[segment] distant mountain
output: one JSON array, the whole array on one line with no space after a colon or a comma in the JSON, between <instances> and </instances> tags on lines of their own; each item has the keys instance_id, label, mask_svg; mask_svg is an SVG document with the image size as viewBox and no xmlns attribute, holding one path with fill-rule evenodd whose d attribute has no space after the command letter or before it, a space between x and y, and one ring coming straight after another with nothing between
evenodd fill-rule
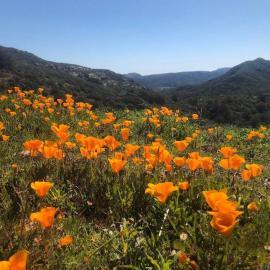
<instances>
[{"instance_id":1,"label":"distant mountain","mask_svg":"<svg viewBox=\"0 0 270 270\"><path fill-rule=\"evenodd\" d=\"M71 64L57 63L44 60L30 53L16 49L0 46L0 91L5 90L10 87L19 86L26 89L35 89L39 87L43 87L46 93L58 96L62 96L66 93L73 93L79 99L86 99L93 103L115 107L134 107L138 108L146 106L153 103L159 104L164 102L163 97L156 93L137 84L131 80L121 75L108 70L98 69L93 69Z\"/></svg>"},{"instance_id":2,"label":"distant mountain","mask_svg":"<svg viewBox=\"0 0 270 270\"><path fill-rule=\"evenodd\" d=\"M173 88L189 85L198 85L207 81L215 78L221 76L231 69L229 68L223 68L213 71L195 71L189 72L167 73L163 74L145 75L144 76L137 73L133 73L125 74L126 77L133 80L137 83L145 87L158 90L161 90Z\"/></svg>"},{"instance_id":3,"label":"distant mountain","mask_svg":"<svg viewBox=\"0 0 270 270\"><path fill-rule=\"evenodd\" d=\"M248 61L240 64L230 69L228 72L221 76L197 86L182 87L167 92L174 101L180 103L189 110L192 109L199 109L203 111L205 116L209 118L220 122L245 123L250 123L255 125L261 122L270 122L270 61L259 58L252 61Z\"/></svg>"},{"instance_id":4,"label":"distant mountain","mask_svg":"<svg viewBox=\"0 0 270 270\"><path fill-rule=\"evenodd\" d=\"M248 61L240 64L232 68L224 75L200 85L192 88L188 90L189 94L212 95L210 96L217 95L247 95L270 94L270 61L259 58L252 61Z\"/></svg>"}]
</instances>

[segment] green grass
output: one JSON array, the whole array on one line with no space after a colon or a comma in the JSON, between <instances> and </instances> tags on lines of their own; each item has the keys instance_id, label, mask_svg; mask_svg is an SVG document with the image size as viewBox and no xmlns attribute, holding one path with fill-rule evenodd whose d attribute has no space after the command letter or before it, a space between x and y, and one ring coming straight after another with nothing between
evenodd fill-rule
<instances>
[{"instance_id":1,"label":"green grass","mask_svg":"<svg viewBox=\"0 0 270 270\"><path fill-rule=\"evenodd\" d=\"M143 120L145 116L144 111L113 111L117 119L112 124L96 127L86 110L79 112L75 109L75 114L71 116L65 107L51 104L55 111L50 114L45 110L35 110L30 106L25 106L16 93L7 94L7 99L0 101L0 121L4 123L2 134L11 136L8 142L0 141L0 260L6 260L19 249L25 248L29 252L27 269L163 269L188 269L187 264L180 263L177 255L179 251L185 252L191 260L196 262L198 269L268 269L270 254L267 249L270 245L270 155L269 130L263 131L265 138L247 141L246 137L250 130L229 126L216 127L212 135L208 133L208 123L201 120L175 123L176 115L168 116L157 113L161 126L157 127ZM77 133L103 138L108 135L114 135L122 144L116 151L124 151L124 144L119 131L113 128L114 123L123 123L123 119L135 121L130 127L130 137L128 142L142 146L151 144L155 138L161 138L163 143L173 156L187 156L189 152L198 151L203 156L211 156L214 161L214 172L210 174L200 169L192 173L187 167L177 168L172 161L173 170L169 172L165 170L164 164L160 164L150 171L145 169L145 161L140 165L134 165L130 158L127 164L119 174L113 172L107 159L115 154L107 149L96 159L88 160L82 157L78 145L72 150L65 149L65 158L61 160L47 159L40 156L32 157L25 155L23 143L29 139L58 140L51 130L52 123L69 125L70 141L77 143L73 135ZM240 210L244 212L241 216L230 237L226 238L210 226L211 216L207 215L208 208L201 191L226 188L230 199L238 202ZM221 146L231 146L237 148L239 154L245 157L247 163L257 163L264 166L263 174L247 182L242 181L239 171L225 171L218 164L222 157L218 150ZM144 192L148 184L170 181L175 184L184 180L190 182L190 190L173 192L164 205ZM57 217L50 229L45 230L29 219L30 214L45 206L53 206L59 209L62 218ZM52 181L55 185L44 199L38 198L30 186L31 182L46 179ZM184 152L180 153L172 143L176 140L182 140L193 133L198 128L202 132L190 144ZM73 243L66 247L59 247L58 240L68 234L72 235L74 239ZM258 212L250 212L246 207L251 201L255 201L259 208ZM98 117L97 123L105 117L105 111L93 110ZM90 121L88 127L80 127L78 123L84 120ZM18 114L13 117L5 111L7 107ZM142 147L134 156L143 157ZM230 142L225 138L228 133L234 136ZM27 97L33 101L39 97L35 94ZM154 134L154 139L147 138L148 133ZM12 169L11 164L17 164L17 169ZM14 104L21 107L15 110Z\"/></svg>"}]
</instances>

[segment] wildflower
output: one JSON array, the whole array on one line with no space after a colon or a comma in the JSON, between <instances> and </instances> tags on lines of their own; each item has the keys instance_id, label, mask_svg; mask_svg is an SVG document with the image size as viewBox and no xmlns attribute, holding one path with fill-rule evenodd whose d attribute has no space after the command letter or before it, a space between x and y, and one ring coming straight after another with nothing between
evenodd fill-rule
<instances>
[{"instance_id":1,"label":"wildflower","mask_svg":"<svg viewBox=\"0 0 270 270\"><path fill-rule=\"evenodd\" d=\"M213 133L215 129L213 128L208 128L207 130L209 134L212 134Z\"/></svg>"},{"instance_id":2,"label":"wildflower","mask_svg":"<svg viewBox=\"0 0 270 270\"><path fill-rule=\"evenodd\" d=\"M229 141L232 140L233 136L232 134L227 134L226 137Z\"/></svg>"},{"instance_id":3,"label":"wildflower","mask_svg":"<svg viewBox=\"0 0 270 270\"><path fill-rule=\"evenodd\" d=\"M219 190L221 191L214 190L211 190L207 191L203 191L203 195L207 203L212 210L216 211L217 209L217 203L220 201L224 201L228 199L228 197L225 190Z\"/></svg>"},{"instance_id":4,"label":"wildflower","mask_svg":"<svg viewBox=\"0 0 270 270\"><path fill-rule=\"evenodd\" d=\"M42 208L39 212L35 212L30 215L31 222L32 221L36 221L40 223L43 228L47 229L51 227L53 223L55 214L57 210L56 208L52 207L45 207L47 208Z\"/></svg>"},{"instance_id":5,"label":"wildflower","mask_svg":"<svg viewBox=\"0 0 270 270\"><path fill-rule=\"evenodd\" d=\"M181 167L185 165L186 159L183 157L175 157L173 160L176 165L176 166Z\"/></svg>"},{"instance_id":6,"label":"wildflower","mask_svg":"<svg viewBox=\"0 0 270 270\"><path fill-rule=\"evenodd\" d=\"M242 179L245 181L247 181L251 179L251 178L255 178L255 177L260 175L262 172L263 166L259 165L254 163L255 164L246 164L246 169L241 172Z\"/></svg>"},{"instance_id":7,"label":"wildflower","mask_svg":"<svg viewBox=\"0 0 270 270\"><path fill-rule=\"evenodd\" d=\"M73 237L70 235L66 235L68 236L63 237L59 240L59 244L61 247L69 245L73 242Z\"/></svg>"},{"instance_id":8,"label":"wildflower","mask_svg":"<svg viewBox=\"0 0 270 270\"><path fill-rule=\"evenodd\" d=\"M127 162L128 161L116 158L115 158L108 159L109 162L111 166L112 170L114 173L118 173L123 169Z\"/></svg>"},{"instance_id":9,"label":"wildflower","mask_svg":"<svg viewBox=\"0 0 270 270\"><path fill-rule=\"evenodd\" d=\"M137 157L136 157L132 159L132 162L137 165L141 164L142 163L142 159Z\"/></svg>"},{"instance_id":10,"label":"wildflower","mask_svg":"<svg viewBox=\"0 0 270 270\"><path fill-rule=\"evenodd\" d=\"M3 135L2 136L2 140L4 141L8 141L10 137L11 136Z\"/></svg>"},{"instance_id":11,"label":"wildflower","mask_svg":"<svg viewBox=\"0 0 270 270\"><path fill-rule=\"evenodd\" d=\"M179 189L184 190L188 190L190 185L189 182L185 181L183 182L179 182L178 185Z\"/></svg>"},{"instance_id":12,"label":"wildflower","mask_svg":"<svg viewBox=\"0 0 270 270\"><path fill-rule=\"evenodd\" d=\"M248 204L247 208L251 211L255 211L255 212L259 210L259 209L256 203L254 202L252 202Z\"/></svg>"},{"instance_id":13,"label":"wildflower","mask_svg":"<svg viewBox=\"0 0 270 270\"><path fill-rule=\"evenodd\" d=\"M16 163L12 163L14 164L11 164L12 169L15 170L19 167L18 166Z\"/></svg>"},{"instance_id":14,"label":"wildflower","mask_svg":"<svg viewBox=\"0 0 270 270\"><path fill-rule=\"evenodd\" d=\"M236 154L232 156L231 156L227 159L222 159L219 163L219 164L222 168L226 170L230 170L231 169L236 171L240 168L243 163L245 163L245 159L243 157Z\"/></svg>"},{"instance_id":15,"label":"wildflower","mask_svg":"<svg viewBox=\"0 0 270 270\"><path fill-rule=\"evenodd\" d=\"M231 233L234 227L238 222L234 213L232 212L225 212L227 213L221 212L211 212L211 213L213 216L212 220L210 223L213 228L225 236L229 236Z\"/></svg>"},{"instance_id":16,"label":"wildflower","mask_svg":"<svg viewBox=\"0 0 270 270\"><path fill-rule=\"evenodd\" d=\"M203 195L204 195L206 201L212 210L212 211L208 212L212 217L211 223L210 223L213 228L225 236L229 236L231 234L232 230L234 227L238 222L237 217L243 213L239 211L237 211L237 203L232 201L229 201L226 193L224 189L219 191L215 190L210 190L208 191L203 191Z\"/></svg>"},{"instance_id":17,"label":"wildflower","mask_svg":"<svg viewBox=\"0 0 270 270\"><path fill-rule=\"evenodd\" d=\"M202 169L206 170L207 172L212 173L214 169L213 166L214 161L213 160L211 157L201 157L200 159L201 165L200 165Z\"/></svg>"},{"instance_id":18,"label":"wildflower","mask_svg":"<svg viewBox=\"0 0 270 270\"><path fill-rule=\"evenodd\" d=\"M134 121L124 120L126 121L123 121L122 125L126 127L128 127L134 123Z\"/></svg>"},{"instance_id":19,"label":"wildflower","mask_svg":"<svg viewBox=\"0 0 270 270\"><path fill-rule=\"evenodd\" d=\"M23 249L18 251L13 255L10 257L8 261L0 261L0 269L3 270L26 270L26 266L27 262L28 253L27 251Z\"/></svg>"},{"instance_id":20,"label":"wildflower","mask_svg":"<svg viewBox=\"0 0 270 270\"><path fill-rule=\"evenodd\" d=\"M247 136L247 140L249 141L256 137L260 138L264 138L264 134L261 133L257 131L252 130L254 131L250 131L248 135Z\"/></svg>"},{"instance_id":21,"label":"wildflower","mask_svg":"<svg viewBox=\"0 0 270 270\"><path fill-rule=\"evenodd\" d=\"M137 145L127 144L125 146L125 153L127 157L131 156L141 147Z\"/></svg>"},{"instance_id":22,"label":"wildflower","mask_svg":"<svg viewBox=\"0 0 270 270\"><path fill-rule=\"evenodd\" d=\"M65 145L66 145L68 149L72 149L76 147L76 144L68 141L68 142L65 143Z\"/></svg>"},{"instance_id":23,"label":"wildflower","mask_svg":"<svg viewBox=\"0 0 270 270\"><path fill-rule=\"evenodd\" d=\"M56 135L59 139L59 143L62 144L63 144L68 140L69 136L69 131L68 133L69 126L67 125L61 124L58 126L54 124L55 125L52 125L51 129Z\"/></svg>"},{"instance_id":24,"label":"wildflower","mask_svg":"<svg viewBox=\"0 0 270 270\"><path fill-rule=\"evenodd\" d=\"M30 153L30 154L32 157L37 156L38 152L40 149L43 143L41 142L43 141L37 140L30 140L28 141L27 141L23 144L25 149L31 152Z\"/></svg>"},{"instance_id":25,"label":"wildflower","mask_svg":"<svg viewBox=\"0 0 270 270\"><path fill-rule=\"evenodd\" d=\"M178 259L179 263L187 265L190 268L188 269L192 269L193 270L197 268L197 263L193 260L190 259L185 252L181 251L179 251L178 255Z\"/></svg>"},{"instance_id":26,"label":"wildflower","mask_svg":"<svg viewBox=\"0 0 270 270\"><path fill-rule=\"evenodd\" d=\"M50 182L42 181L35 181L37 182L32 182L31 184L31 188L35 191L37 195L41 198L45 197L48 192L53 186L54 184Z\"/></svg>"},{"instance_id":27,"label":"wildflower","mask_svg":"<svg viewBox=\"0 0 270 270\"><path fill-rule=\"evenodd\" d=\"M224 158L228 158L234 155L237 151L235 148L229 147L222 147L219 149L219 153L220 151L224 157Z\"/></svg>"},{"instance_id":28,"label":"wildflower","mask_svg":"<svg viewBox=\"0 0 270 270\"><path fill-rule=\"evenodd\" d=\"M121 145L119 141L116 140L114 136L106 136L104 139L104 141L111 151L115 150L117 148Z\"/></svg>"},{"instance_id":29,"label":"wildflower","mask_svg":"<svg viewBox=\"0 0 270 270\"><path fill-rule=\"evenodd\" d=\"M189 121L189 118L187 117L182 117L181 120L184 124L185 123Z\"/></svg>"},{"instance_id":30,"label":"wildflower","mask_svg":"<svg viewBox=\"0 0 270 270\"><path fill-rule=\"evenodd\" d=\"M40 152L42 153L44 158L48 159L55 158L55 159L60 160L64 158L64 154L62 149L59 148L57 144L53 144L49 145L44 145Z\"/></svg>"},{"instance_id":31,"label":"wildflower","mask_svg":"<svg viewBox=\"0 0 270 270\"><path fill-rule=\"evenodd\" d=\"M201 164L199 159L188 158L187 160L186 158L186 163L190 171L194 171L199 168L200 168L200 166Z\"/></svg>"},{"instance_id":32,"label":"wildflower","mask_svg":"<svg viewBox=\"0 0 270 270\"><path fill-rule=\"evenodd\" d=\"M177 149L181 152L185 150L189 144L188 143L187 141L183 140L181 141L175 141L174 144Z\"/></svg>"},{"instance_id":33,"label":"wildflower","mask_svg":"<svg viewBox=\"0 0 270 270\"><path fill-rule=\"evenodd\" d=\"M186 137L185 140L187 143L191 143L193 140L193 138L191 137Z\"/></svg>"},{"instance_id":34,"label":"wildflower","mask_svg":"<svg viewBox=\"0 0 270 270\"><path fill-rule=\"evenodd\" d=\"M192 119L194 120L198 120L199 119L199 115L197 114L192 114Z\"/></svg>"},{"instance_id":35,"label":"wildflower","mask_svg":"<svg viewBox=\"0 0 270 270\"><path fill-rule=\"evenodd\" d=\"M185 252L181 251L178 253L178 259L180 263L186 263L188 261L188 257Z\"/></svg>"},{"instance_id":36,"label":"wildflower","mask_svg":"<svg viewBox=\"0 0 270 270\"><path fill-rule=\"evenodd\" d=\"M145 191L146 194L149 194L156 198L160 203L165 203L171 193L177 190L177 187L174 186L172 182L165 182L163 183L154 184L150 183L149 182L148 186Z\"/></svg>"},{"instance_id":37,"label":"wildflower","mask_svg":"<svg viewBox=\"0 0 270 270\"><path fill-rule=\"evenodd\" d=\"M0 131L1 131L5 128L4 123L0 121Z\"/></svg>"},{"instance_id":38,"label":"wildflower","mask_svg":"<svg viewBox=\"0 0 270 270\"><path fill-rule=\"evenodd\" d=\"M182 241L186 241L188 237L188 234L184 233L182 233L180 234L180 238Z\"/></svg>"}]
</instances>

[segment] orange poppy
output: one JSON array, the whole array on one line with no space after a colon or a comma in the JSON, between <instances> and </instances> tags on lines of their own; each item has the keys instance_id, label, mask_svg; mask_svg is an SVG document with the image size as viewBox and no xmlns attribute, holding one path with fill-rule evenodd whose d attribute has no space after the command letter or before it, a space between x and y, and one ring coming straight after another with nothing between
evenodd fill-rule
<instances>
[{"instance_id":1,"label":"orange poppy","mask_svg":"<svg viewBox=\"0 0 270 270\"><path fill-rule=\"evenodd\" d=\"M13 255L10 257L8 261L0 261L0 269L3 270L26 270L26 266L27 262L28 252L25 250L21 250L19 251L18 251Z\"/></svg>"},{"instance_id":2,"label":"orange poppy","mask_svg":"<svg viewBox=\"0 0 270 270\"><path fill-rule=\"evenodd\" d=\"M110 150L112 151L119 147L121 145L119 141L116 140L114 136L109 136L111 135L107 136L104 139L104 141Z\"/></svg>"},{"instance_id":3,"label":"orange poppy","mask_svg":"<svg viewBox=\"0 0 270 270\"><path fill-rule=\"evenodd\" d=\"M59 244L61 247L69 245L73 242L73 237L70 235L66 235L68 236L63 237L59 240Z\"/></svg>"},{"instance_id":4,"label":"orange poppy","mask_svg":"<svg viewBox=\"0 0 270 270\"><path fill-rule=\"evenodd\" d=\"M31 221L35 221L39 222L42 227L46 229L50 228L52 226L57 209L53 207L45 207L47 208L43 208L38 212L31 213L30 218Z\"/></svg>"},{"instance_id":5,"label":"orange poppy","mask_svg":"<svg viewBox=\"0 0 270 270\"><path fill-rule=\"evenodd\" d=\"M192 119L194 120L198 120L199 119L199 115L197 114L192 114Z\"/></svg>"},{"instance_id":6,"label":"orange poppy","mask_svg":"<svg viewBox=\"0 0 270 270\"><path fill-rule=\"evenodd\" d=\"M213 160L211 157L201 157L200 160L201 164L201 168L207 171L207 172L212 173L214 169L213 166L214 161Z\"/></svg>"},{"instance_id":7,"label":"orange poppy","mask_svg":"<svg viewBox=\"0 0 270 270\"><path fill-rule=\"evenodd\" d=\"M236 170L240 169L241 165L246 162L245 161L244 157L240 156L236 154L226 159L222 159L219 163L219 164L223 169L228 170L232 169L236 171Z\"/></svg>"},{"instance_id":8,"label":"orange poppy","mask_svg":"<svg viewBox=\"0 0 270 270\"><path fill-rule=\"evenodd\" d=\"M186 253L182 251L181 250L178 254L178 257L177 255L179 263L184 264L186 264L190 267L188 268L194 270L197 269L197 264L194 260L190 260L190 259Z\"/></svg>"},{"instance_id":9,"label":"orange poppy","mask_svg":"<svg viewBox=\"0 0 270 270\"><path fill-rule=\"evenodd\" d=\"M0 131L1 131L5 128L4 123L0 121Z\"/></svg>"},{"instance_id":10,"label":"orange poppy","mask_svg":"<svg viewBox=\"0 0 270 270\"><path fill-rule=\"evenodd\" d=\"M241 172L241 176L244 181L246 181L250 180L251 176L251 171L249 170L244 170Z\"/></svg>"},{"instance_id":11,"label":"orange poppy","mask_svg":"<svg viewBox=\"0 0 270 270\"><path fill-rule=\"evenodd\" d=\"M130 144L126 144L125 147L125 153L127 157L134 155L134 154L140 147L141 146Z\"/></svg>"},{"instance_id":12,"label":"orange poppy","mask_svg":"<svg viewBox=\"0 0 270 270\"><path fill-rule=\"evenodd\" d=\"M189 159L186 159L186 163L190 171L194 171L199 168L200 168L201 163L200 160L191 158L187 158Z\"/></svg>"},{"instance_id":13,"label":"orange poppy","mask_svg":"<svg viewBox=\"0 0 270 270\"><path fill-rule=\"evenodd\" d=\"M230 235L234 227L238 222L238 221L235 216L234 213L230 212L223 213L221 212L212 212L213 217L211 222L210 223L212 227L220 233L227 237L228 236Z\"/></svg>"},{"instance_id":14,"label":"orange poppy","mask_svg":"<svg viewBox=\"0 0 270 270\"><path fill-rule=\"evenodd\" d=\"M45 197L48 192L53 186L54 184L50 182L42 181L35 181L37 182L32 182L31 184L31 188L35 191L38 196L42 198Z\"/></svg>"},{"instance_id":15,"label":"orange poppy","mask_svg":"<svg viewBox=\"0 0 270 270\"><path fill-rule=\"evenodd\" d=\"M128 161L116 158L115 158L108 159L109 162L111 166L112 170L114 173L118 173L123 169L127 162Z\"/></svg>"},{"instance_id":16,"label":"orange poppy","mask_svg":"<svg viewBox=\"0 0 270 270\"><path fill-rule=\"evenodd\" d=\"M185 150L189 144L188 143L187 141L183 140L181 141L175 141L174 144L177 149L181 152Z\"/></svg>"},{"instance_id":17,"label":"orange poppy","mask_svg":"<svg viewBox=\"0 0 270 270\"><path fill-rule=\"evenodd\" d=\"M175 157L173 160L176 165L176 166L181 167L185 165L186 159L183 157Z\"/></svg>"},{"instance_id":18,"label":"orange poppy","mask_svg":"<svg viewBox=\"0 0 270 270\"><path fill-rule=\"evenodd\" d=\"M189 182L185 181L183 182L179 182L178 185L179 189L184 190L188 190L190 186Z\"/></svg>"},{"instance_id":19,"label":"orange poppy","mask_svg":"<svg viewBox=\"0 0 270 270\"><path fill-rule=\"evenodd\" d=\"M203 191L203 195L207 203L211 209L215 211L218 210L217 207L217 203L220 201L224 201L228 199L228 197L225 190L219 190L221 191L214 190L210 190L208 191Z\"/></svg>"},{"instance_id":20,"label":"orange poppy","mask_svg":"<svg viewBox=\"0 0 270 270\"><path fill-rule=\"evenodd\" d=\"M122 128L120 132L122 137L123 141L127 141L129 137L129 135L130 129L128 128Z\"/></svg>"},{"instance_id":21,"label":"orange poppy","mask_svg":"<svg viewBox=\"0 0 270 270\"><path fill-rule=\"evenodd\" d=\"M3 135L2 136L2 140L4 141L8 141L10 137L11 136Z\"/></svg>"},{"instance_id":22,"label":"orange poppy","mask_svg":"<svg viewBox=\"0 0 270 270\"><path fill-rule=\"evenodd\" d=\"M181 250L178 254L178 259L180 263L186 263L188 260L189 259L186 253L182 251Z\"/></svg>"},{"instance_id":23,"label":"orange poppy","mask_svg":"<svg viewBox=\"0 0 270 270\"><path fill-rule=\"evenodd\" d=\"M174 183L170 182L163 182L165 183L161 183L155 184L149 183L148 186L145 191L146 194L149 194L156 198L160 203L165 203L171 193L177 190L177 187L172 184Z\"/></svg>"},{"instance_id":24,"label":"orange poppy","mask_svg":"<svg viewBox=\"0 0 270 270\"><path fill-rule=\"evenodd\" d=\"M30 154L32 157L37 156L38 152L40 149L43 143L42 141L38 140L31 140L27 141L23 144L25 149L31 152L30 153Z\"/></svg>"},{"instance_id":25,"label":"orange poppy","mask_svg":"<svg viewBox=\"0 0 270 270\"><path fill-rule=\"evenodd\" d=\"M259 209L256 203L254 202L250 202L252 203L249 203L247 207L250 211L254 211L255 212L259 210Z\"/></svg>"},{"instance_id":26,"label":"orange poppy","mask_svg":"<svg viewBox=\"0 0 270 270\"><path fill-rule=\"evenodd\" d=\"M72 149L76 147L76 144L68 141L68 142L65 143L65 145L66 145L68 149Z\"/></svg>"},{"instance_id":27,"label":"orange poppy","mask_svg":"<svg viewBox=\"0 0 270 270\"><path fill-rule=\"evenodd\" d=\"M234 155L237 151L235 148L229 147L222 147L219 149L219 153L220 151L224 157L224 158L228 158Z\"/></svg>"},{"instance_id":28,"label":"orange poppy","mask_svg":"<svg viewBox=\"0 0 270 270\"><path fill-rule=\"evenodd\" d=\"M59 126L55 125L52 125L51 129L56 135L59 139L59 141L61 144L65 143L68 139L69 138L69 134L68 129L69 131L69 127L68 125L60 124Z\"/></svg>"},{"instance_id":29,"label":"orange poppy","mask_svg":"<svg viewBox=\"0 0 270 270\"><path fill-rule=\"evenodd\" d=\"M133 163L137 165L141 164L143 160L140 158L136 157L132 159Z\"/></svg>"},{"instance_id":30,"label":"orange poppy","mask_svg":"<svg viewBox=\"0 0 270 270\"><path fill-rule=\"evenodd\" d=\"M247 164L246 166L246 170L243 170L241 173L242 179L245 181L247 181L251 179L252 178L256 177L262 173L263 167L264 166L262 166L254 163L252 164Z\"/></svg>"}]
</instances>

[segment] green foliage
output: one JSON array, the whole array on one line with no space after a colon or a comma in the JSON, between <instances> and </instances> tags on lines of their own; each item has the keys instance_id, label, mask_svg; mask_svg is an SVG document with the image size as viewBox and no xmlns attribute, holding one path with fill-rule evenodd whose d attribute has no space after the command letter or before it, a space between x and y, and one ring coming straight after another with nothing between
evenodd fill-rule
<instances>
[{"instance_id":1,"label":"green foliage","mask_svg":"<svg viewBox=\"0 0 270 270\"><path fill-rule=\"evenodd\" d=\"M78 145L75 149L66 150L66 156L63 160L47 159L25 155L23 145L25 141L36 138L43 140L56 140L50 126L54 122L70 125L70 140L75 142L74 135L78 132L91 136L103 138L107 135L114 135L122 144L117 151L124 151L124 144L118 131L113 128L112 124L97 126L85 111L70 115L66 108L54 106L55 112L50 114L46 111L34 110L17 100L21 107L13 117L4 110L8 108L14 109L14 105L11 101L16 95L11 95L8 99L0 102L0 120L6 125L2 133L10 136L9 142L0 141L0 260L6 259L22 247L29 251L28 269L64 269L154 269L158 270L177 269L188 269L190 260L196 262L198 269L267 269L269 263L270 229L270 205L269 130L264 132L265 138L247 141L246 137L251 129L226 126L216 127L211 135L207 130L210 124L198 121L176 122L176 116L159 115L159 119L162 124L157 126L143 120L145 112L137 110L131 111L115 110L116 123L121 123L124 119L134 121L128 143L137 144L142 146L151 144L155 138L160 138L174 156L184 156L193 151L199 151L201 155L214 157L215 169L212 174L199 170L193 172L186 168L175 168L167 172L162 164L157 166L151 171L145 169L145 163L137 166L130 161L119 174L113 173L107 159L113 154L107 148L98 159L85 160L80 154ZM226 188L231 200L237 201L243 214L230 237L226 239L209 225L211 218L207 213L209 209L202 195L202 190L219 189ZM222 156L217 150L224 145L238 148L238 152L245 157L248 163L258 163L264 166L263 174L247 182L243 182L238 171L224 171L218 164ZM171 181L175 184L185 180L189 181L190 189L177 191L171 194L166 203L162 204L145 192L148 183ZM56 206L59 210L61 217L56 218L52 228L45 230L29 220L29 214L47 205ZM30 187L31 182L46 179L54 182L54 187L44 199L38 198ZM183 140L197 129L202 129L200 134L181 154L173 145L174 140ZM70 234L74 239L72 244L66 247L60 247L58 242L61 237ZM259 207L259 212L250 212L246 205L255 200ZM187 253L189 261L185 263L178 262L179 251ZM101 109L94 112L100 119L104 118L104 111ZM90 126L82 127L78 123L85 120L90 121ZM233 139L229 141L225 138L227 134L233 134ZM148 138L147 133L153 133L154 139ZM142 156L144 151L140 149L137 155ZM13 163L17 163L17 168L11 168ZM26 117L21 113L26 111ZM46 116L50 121L45 121Z\"/></svg>"}]
</instances>

